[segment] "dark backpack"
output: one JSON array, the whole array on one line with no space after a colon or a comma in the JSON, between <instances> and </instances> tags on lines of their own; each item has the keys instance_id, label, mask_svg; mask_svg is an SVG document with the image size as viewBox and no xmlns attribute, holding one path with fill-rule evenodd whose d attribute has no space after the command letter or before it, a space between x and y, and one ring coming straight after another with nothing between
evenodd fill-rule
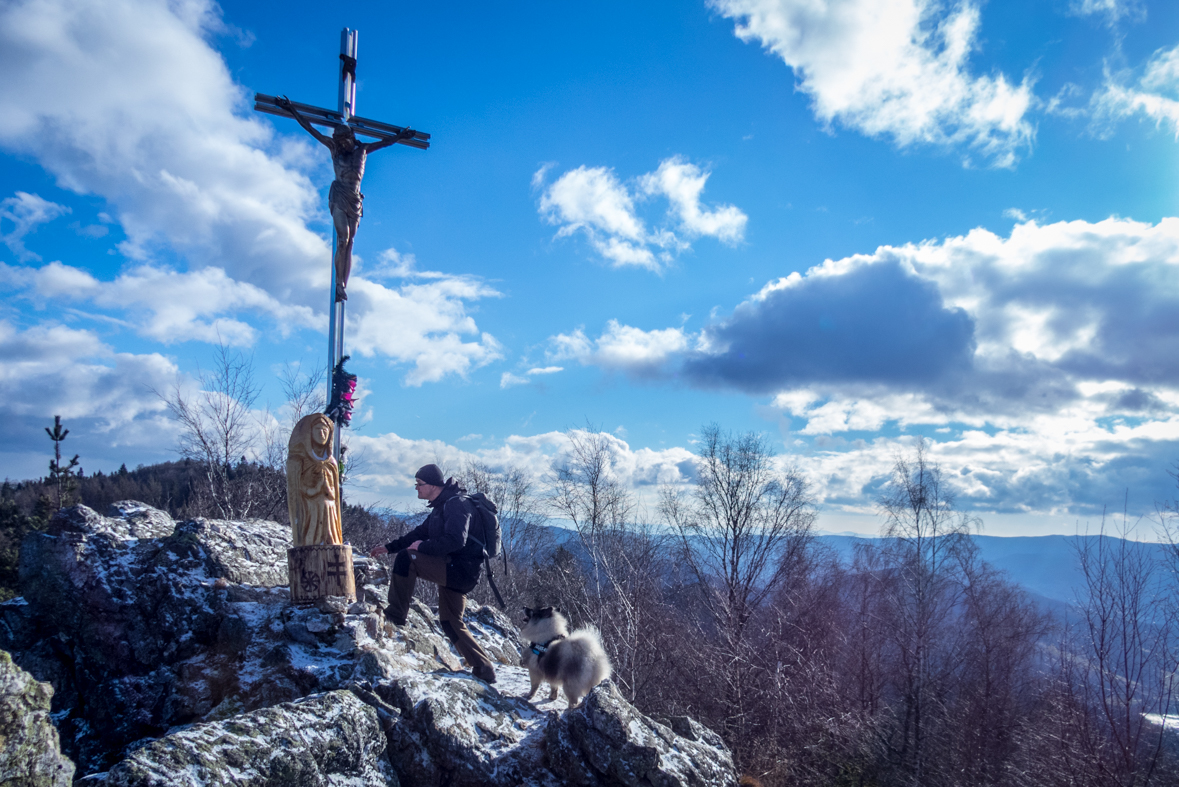
<instances>
[{"instance_id":1,"label":"dark backpack","mask_svg":"<svg viewBox=\"0 0 1179 787\"><path fill-rule=\"evenodd\" d=\"M468 530L468 540L472 540L483 548L483 557L489 583L501 609L507 609L495 583L491 568L490 559L499 556L501 549L501 530L497 514L498 510L496 504L479 491L465 497L473 505L481 525L480 530L481 538L474 533L472 528Z\"/></svg>"},{"instance_id":2,"label":"dark backpack","mask_svg":"<svg viewBox=\"0 0 1179 787\"><path fill-rule=\"evenodd\" d=\"M501 547L501 529L497 515L498 511L496 504L479 491L466 496L475 509L481 523L480 536L475 534L472 529L468 531L468 537L484 548L485 557L494 558L500 555Z\"/></svg>"}]
</instances>

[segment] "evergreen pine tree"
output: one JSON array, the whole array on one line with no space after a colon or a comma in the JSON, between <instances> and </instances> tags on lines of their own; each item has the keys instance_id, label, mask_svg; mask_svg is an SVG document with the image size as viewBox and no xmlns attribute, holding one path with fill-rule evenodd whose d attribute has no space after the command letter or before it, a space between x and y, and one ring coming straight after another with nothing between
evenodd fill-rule
<instances>
[{"instance_id":1,"label":"evergreen pine tree","mask_svg":"<svg viewBox=\"0 0 1179 787\"><path fill-rule=\"evenodd\" d=\"M56 509L73 503L74 494L77 489L77 476L82 475L80 468L75 475L74 468L79 466L79 455L75 455L64 468L62 464L60 445L69 433L69 429L63 429L60 415L56 415L53 429L46 428L46 432L54 443L55 458L49 464L50 473L46 481L56 489Z\"/></svg>"}]
</instances>

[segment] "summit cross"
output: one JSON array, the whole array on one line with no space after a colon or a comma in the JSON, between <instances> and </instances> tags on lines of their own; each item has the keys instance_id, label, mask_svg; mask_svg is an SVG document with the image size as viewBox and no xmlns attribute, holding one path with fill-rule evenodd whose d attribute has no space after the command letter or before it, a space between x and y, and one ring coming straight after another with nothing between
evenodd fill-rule
<instances>
[{"instance_id":1,"label":"summit cross","mask_svg":"<svg viewBox=\"0 0 1179 787\"><path fill-rule=\"evenodd\" d=\"M347 283L351 268L352 249L363 210L363 195L360 190L368 153L397 143L424 150L429 147L430 134L356 116L356 78L358 31L345 28L341 35L341 42L338 108L334 111L292 101L284 97L256 93L254 110L293 119L331 151L335 176L328 197L334 235L329 314L328 401L332 400L332 386L338 361L343 355L343 333ZM340 460L340 423L337 417L333 453ZM315 126L331 128L331 136L320 133ZM357 135L373 138L372 142L360 142Z\"/></svg>"}]
</instances>

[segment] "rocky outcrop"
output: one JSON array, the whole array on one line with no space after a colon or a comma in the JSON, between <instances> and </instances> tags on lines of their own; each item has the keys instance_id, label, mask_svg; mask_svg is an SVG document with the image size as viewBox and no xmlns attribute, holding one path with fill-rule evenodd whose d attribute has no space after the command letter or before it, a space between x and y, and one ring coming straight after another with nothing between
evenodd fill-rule
<instances>
[{"instance_id":1,"label":"rocky outcrop","mask_svg":"<svg viewBox=\"0 0 1179 787\"><path fill-rule=\"evenodd\" d=\"M49 712L53 691L50 686L37 681L28 673L16 666L7 652L0 651L0 785L21 785L27 787L69 787L76 767L72 762L60 754L58 733L50 721Z\"/></svg>"},{"instance_id":2,"label":"rocky outcrop","mask_svg":"<svg viewBox=\"0 0 1179 787\"><path fill-rule=\"evenodd\" d=\"M564 775L566 784L594 787L601 785L621 785L651 787L736 785L733 759L719 736L691 719L680 717L669 727L646 717L625 701L611 681L606 681L591 692L579 708L571 709L548 725L546 732L546 758L550 768Z\"/></svg>"},{"instance_id":3,"label":"rocky outcrop","mask_svg":"<svg viewBox=\"0 0 1179 787\"><path fill-rule=\"evenodd\" d=\"M498 682L494 687L470 677L426 606L414 601L406 627L386 628L379 607L388 589L383 566L362 557L356 559L358 603L328 598L309 608L291 605L284 572L288 530L272 522L171 522L164 513L133 503L119 503L106 518L81 506L61 512L46 533L30 535L21 552L25 598L0 605L0 648L12 649L18 663L56 688L53 705L64 747L90 781L123 784L397 784L447 785L584 784L731 784L731 758L717 737L688 719L667 728L637 713L608 683L591 693L582 709L567 711L563 702L529 704L527 671L517 665L521 642L509 619L487 606L467 612L467 625L497 662Z\"/></svg>"},{"instance_id":4,"label":"rocky outcrop","mask_svg":"<svg viewBox=\"0 0 1179 787\"><path fill-rule=\"evenodd\" d=\"M335 691L245 714L226 721L195 725L152 742L133 752L106 775L105 783L113 787L203 787L207 785L234 785L240 787L347 785L351 787L382 787L399 784L383 753L387 745L376 711L346 691Z\"/></svg>"},{"instance_id":5,"label":"rocky outcrop","mask_svg":"<svg viewBox=\"0 0 1179 787\"><path fill-rule=\"evenodd\" d=\"M521 698L505 695L493 687L464 674L441 680L433 674L411 674L370 687L358 686L353 689L395 723L388 725L390 759L404 783L418 785L452 785L456 787L477 787L481 785L559 784L563 781L546 768L543 759L544 729L552 715L541 712Z\"/></svg>"}]
</instances>

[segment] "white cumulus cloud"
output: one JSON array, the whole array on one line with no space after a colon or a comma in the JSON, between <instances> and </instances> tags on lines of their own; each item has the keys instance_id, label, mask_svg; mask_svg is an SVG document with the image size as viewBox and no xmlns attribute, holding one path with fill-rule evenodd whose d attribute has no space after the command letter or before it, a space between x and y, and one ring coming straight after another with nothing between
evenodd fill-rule
<instances>
[{"instance_id":1,"label":"white cumulus cloud","mask_svg":"<svg viewBox=\"0 0 1179 787\"><path fill-rule=\"evenodd\" d=\"M0 7L0 69L7 76L0 85L0 146L33 158L69 190L105 197L128 237L124 252L145 261L161 243L184 254L193 266L220 265L234 278L265 288L283 301L306 302L316 284L326 287L328 253L325 242L305 226L316 210L316 195L308 178L267 148L273 141L268 126L249 112L247 91L234 82L221 57L205 39L219 29L217 5L200 0L178 4L157 0L17 0Z\"/></svg>"},{"instance_id":2,"label":"white cumulus cloud","mask_svg":"<svg viewBox=\"0 0 1179 787\"><path fill-rule=\"evenodd\" d=\"M656 171L639 176L632 186L622 182L610 168L582 166L564 173L545 187L546 175L552 165L544 165L533 177L533 187L544 189L539 200L539 211L546 220L560 227L557 238L583 233L594 249L616 267L632 265L659 271L678 254L691 248L691 241L701 237L713 237L731 246L743 240L747 216L733 205L704 206L700 198L711 173L677 155L663 161ZM639 214L639 205L655 197L666 198L669 205L666 216L650 227Z\"/></svg>"},{"instance_id":3,"label":"white cumulus cloud","mask_svg":"<svg viewBox=\"0 0 1179 787\"><path fill-rule=\"evenodd\" d=\"M709 210L701 205L701 196L710 173L680 157L674 157L663 161L657 171L644 176L639 181L642 188L647 194L660 194L666 196L671 204L671 210L678 220L680 229L689 236L711 236L730 244L738 243L743 239L747 216L735 206L723 205Z\"/></svg>"},{"instance_id":4,"label":"white cumulus cloud","mask_svg":"<svg viewBox=\"0 0 1179 787\"><path fill-rule=\"evenodd\" d=\"M584 365L592 365L636 375L646 375L658 372L665 363L689 348L690 337L681 328L670 328L647 331L612 320L608 321L606 329L597 339L590 339L581 327L568 334L559 334L550 338L547 354L551 360L574 360Z\"/></svg>"},{"instance_id":5,"label":"white cumulus cloud","mask_svg":"<svg viewBox=\"0 0 1179 787\"><path fill-rule=\"evenodd\" d=\"M812 97L815 114L825 123L836 121L871 136L887 136L903 147L918 143L976 150L996 166L1011 166L1033 139L1034 129L1026 116L1034 101L1029 77L1014 85L1003 74L975 75L969 69L969 55L976 46L980 22L978 5L972 2L947 4L932 0L712 0L711 5L725 16L738 22L734 33L744 41L756 41L794 70L798 89Z\"/></svg>"},{"instance_id":6,"label":"white cumulus cloud","mask_svg":"<svg viewBox=\"0 0 1179 787\"><path fill-rule=\"evenodd\" d=\"M378 355L412 366L405 377L406 384L415 386L436 381L449 374L464 376L470 371L502 357L502 346L492 335L480 331L467 309L468 302L501 295L496 290L474 277L458 276L437 276L423 283L407 283L395 289L358 278L349 283L347 346L353 351L367 357Z\"/></svg>"}]
</instances>

